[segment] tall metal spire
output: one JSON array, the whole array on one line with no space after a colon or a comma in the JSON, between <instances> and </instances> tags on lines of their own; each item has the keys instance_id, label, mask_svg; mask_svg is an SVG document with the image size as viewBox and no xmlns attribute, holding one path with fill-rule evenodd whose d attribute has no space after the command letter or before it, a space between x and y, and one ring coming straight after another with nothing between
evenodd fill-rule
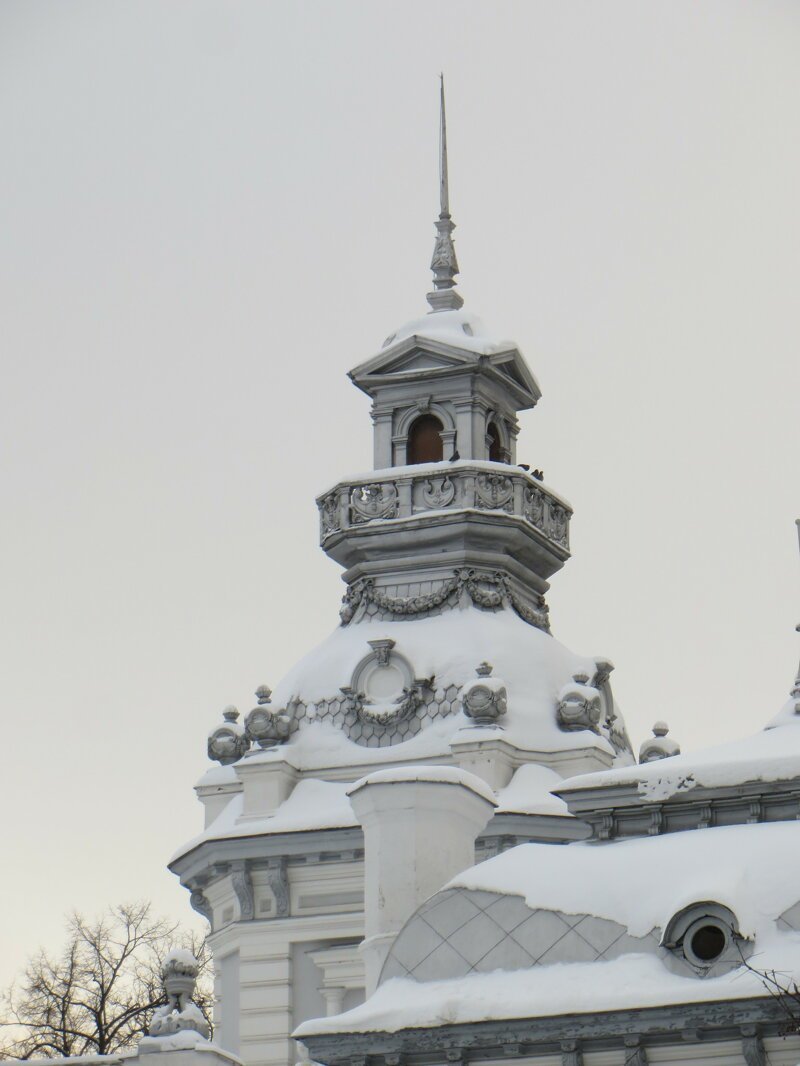
<instances>
[{"instance_id":1,"label":"tall metal spire","mask_svg":"<svg viewBox=\"0 0 800 1066\"><path fill-rule=\"evenodd\" d=\"M434 291L427 293L427 299L433 311L459 309L463 304L463 298L453 289L456 283L455 278L459 271L452 235L455 225L452 220L449 209L449 195L445 103L443 75L440 75L440 214L435 224L437 232L431 266L434 277Z\"/></svg>"}]
</instances>

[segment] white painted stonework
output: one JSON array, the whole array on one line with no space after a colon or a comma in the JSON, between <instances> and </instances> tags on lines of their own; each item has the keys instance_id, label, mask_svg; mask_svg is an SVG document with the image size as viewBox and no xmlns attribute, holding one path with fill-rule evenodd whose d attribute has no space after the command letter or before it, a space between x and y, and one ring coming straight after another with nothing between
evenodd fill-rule
<instances>
[{"instance_id":1,"label":"white painted stonework","mask_svg":"<svg viewBox=\"0 0 800 1066\"><path fill-rule=\"evenodd\" d=\"M443 116L441 213L436 228L430 314L390 333L381 347L350 374L372 403L374 468L342 479L318 497L320 546L343 570L345 589L337 626L243 716L229 707L207 741L213 765L196 786L206 814L200 831L169 862L210 924L216 974L218 1043L249 1066L289 1066L299 1059L334 1066L404 1066L517 1061L545 1066L642 1066L648 1063L791 1066L800 1054L798 1038L785 1035L785 1006L766 992L758 967L800 979L800 678L781 714L751 741L688 757L660 722L637 762L612 690L614 664L603 654L576 655L552 635L547 604L550 581L569 560L571 505L536 472L515 464L519 414L536 406L542 393L517 344L494 337L475 316L461 309L447 190Z\"/></svg>"},{"instance_id":2,"label":"white painted stonework","mask_svg":"<svg viewBox=\"0 0 800 1066\"><path fill-rule=\"evenodd\" d=\"M383 964L397 933L420 904L474 861L474 842L491 817L496 804L493 793L481 779L460 769L423 767L376 771L359 781L348 791L354 811L363 829L365 849L365 938L360 948L365 964L365 985L367 993L375 991Z\"/></svg>"}]
</instances>

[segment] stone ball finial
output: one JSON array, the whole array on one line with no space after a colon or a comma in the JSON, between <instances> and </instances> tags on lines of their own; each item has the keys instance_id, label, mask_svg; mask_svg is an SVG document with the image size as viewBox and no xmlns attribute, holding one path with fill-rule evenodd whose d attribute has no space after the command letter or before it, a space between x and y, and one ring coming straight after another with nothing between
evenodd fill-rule
<instances>
[{"instance_id":1,"label":"stone ball finial","mask_svg":"<svg viewBox=\"0 0 800 1066\"><path fill-rule=\"evenodd\" d=\"M208 736L207 752L210 759L224 765L232 764L242 757L250 746L242 725L238 722L239 712L235 706L229 705L222 712L223 724L215 728Z\"/></svg>"},{"instance_id":2,"label":"stone ball finial","mask_svg":"<svg viewBox=\"0 0 800 1066\"><path fill-rule=\"evenodd\" d=\"M255 694L259 704L265 704L271 702L271 697L272 691L267 684L260 684L256 690Z\"/></svg>"},{"instance_id":3,"label":"stone ball finial","mask_svg":"<svg viewBox=\"0 0 800 1066\"><path fill-rule=\"evenodd\" d=\"M668 737L669 728L666 722L660 720L655 722L652 728L653 738L647 740L640 746L639 759L640 764L647 763L680 754L680 747L673 739Z\"/></svg>"},{"instance_id":4,"label":"stone ball finial","mask_svg":"<svg viewBox=\"0 0 800 1066\"><path fill-rule=\"evenodd\" d=\"M464 714L473 721L475 726L497 725L497 720L507 712L507 692L504 683L498 679L490 676L493 668L490 663L483 661L476 669L476 679L466 683L462 689L461 697Z\"/></svg>"},{"instance_id":5,"label":"stone ball finial","mask_svg":"<svg viewBox=\"0 0 800 1066\"><path fill-rule=\"evenodd\" d=\"M269 697L260 696L257 705L248 714L245 720L246 735L249 740L254 741L263 749L285 742L291 733L292 718L283 710L278 710L269 706ZM265 686L261 686L268 694L270 690Z\"/></svg>"},{"instance_id":6,"label":"stone ball finial","mask_svg":"<svg viewBox=\"0 0 800 1066\"><path fill-rule=\"evenodd\" d=\"M562 687L559 693L556 715L560 728L566 731L590 730L599 733L599 725L602 713L600 694L598 689L589 684L590 676L584 672L573 673L572 682Z\"/></svg>"}]
</instances>

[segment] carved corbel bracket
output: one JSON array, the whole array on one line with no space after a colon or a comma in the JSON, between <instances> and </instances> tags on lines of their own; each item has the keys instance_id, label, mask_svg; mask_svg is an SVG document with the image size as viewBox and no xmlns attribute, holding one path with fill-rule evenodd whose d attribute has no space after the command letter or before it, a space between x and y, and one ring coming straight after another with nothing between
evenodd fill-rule
<instances>
[{"instance_id":1,"label":"carved corbel bracket","mask_svg":"<svg viewBox=\"0 0 800 1066\"><path fill-rule=\"evenodd\" d=\"M583 1058L581 1050L576 1041L571 1040L561 1042L561 1052L562 1066L583 1066Z\"/></svg>"},{"instance_id":2,"label":"carved corbel bracket","mask_svg":"<svg viewBox=\"0 0 800 1066\"><path fill-rule=\"evenodd\" d=\"M742 1053L748 1066L766 1066L767 1059L763 1041L754 1025L741 1026L742 1038Z\"/></svg>"},{"instance_id":3,"label":"carved corbel bracket","mask_svg":"<svg viewBox=\"0 0 800 1066\"><path fill-rule=\"evenodd\" d=\"M213 924L213 910L209 901L202 889L199 886L192 889L190 896L190 906L211 924Z\"/></svg>"},{"instance_id":4,"label":"carved corbel bracket","mask_svg":"<svg viewBox=\"0 0 800 1066\"><path fill-rule=\"evenodd\" d=\"M231 863L231 882L240 907L240 919L245 921L252 920L255 916L254 892L248 864L245 860L237 860Z\"/></svg>"},{"instance_id":5,"label":"carved corbel bracket","mask_svg":"<svg viewBox=\"0 0 800 1066\"><path fill-rule=\"evenodd\" d=\"M276 906L276 917L288 917L290 913L290 893L287 866L287 860L285 856L268 860L267 873L268 883L274 897Z\"/></svg>"},{"instance_id":6,"label":"carved corbel bracket","mask_svg":"<svg viewBox=\"0 0 800 1066\"><path fill-rule=\"evenodd\" d=\"M625 1057L626 1066L648 1066L648 1062L645 1048L642 1044L639 1036L624 1037L624 1042L626 1050Z\"/></svg>"}]
</instances>

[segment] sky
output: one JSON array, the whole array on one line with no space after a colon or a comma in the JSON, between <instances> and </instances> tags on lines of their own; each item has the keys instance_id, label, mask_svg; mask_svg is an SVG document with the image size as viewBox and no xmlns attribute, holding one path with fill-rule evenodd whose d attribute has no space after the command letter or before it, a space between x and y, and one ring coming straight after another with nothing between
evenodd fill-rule
<instances>
[{"instance_id":1,"label":"sky","mask_svg":"<svg viewBox=\"0 0 800 1066\"><path fill-rule=\"evenodd\" d=\"M216 0L0 0L0 494L0 656L2 885L0 983L5 985L39 946L58 947L64 914L146 897L162 913L201 928L166 861L202 825L193 785L206 767L205 737L230 702L246 713L261 682L272 685L338 622L340 571L318 548L315 496L334 481L372 465L370 403L345 377L403 322L425 313L437 202L438 73L446 75L451 201L465 306L520 345L544 392L536 410L523 414L518 454L573 504L572 556L548 593L554 635L577 652L614 660L613 687L636 746L662 718L686 751L758 730L784 703L797 668L799 464L800 328L800 6L790 0L548 0L331 2Z\"/></svg>"}]
</instances>

